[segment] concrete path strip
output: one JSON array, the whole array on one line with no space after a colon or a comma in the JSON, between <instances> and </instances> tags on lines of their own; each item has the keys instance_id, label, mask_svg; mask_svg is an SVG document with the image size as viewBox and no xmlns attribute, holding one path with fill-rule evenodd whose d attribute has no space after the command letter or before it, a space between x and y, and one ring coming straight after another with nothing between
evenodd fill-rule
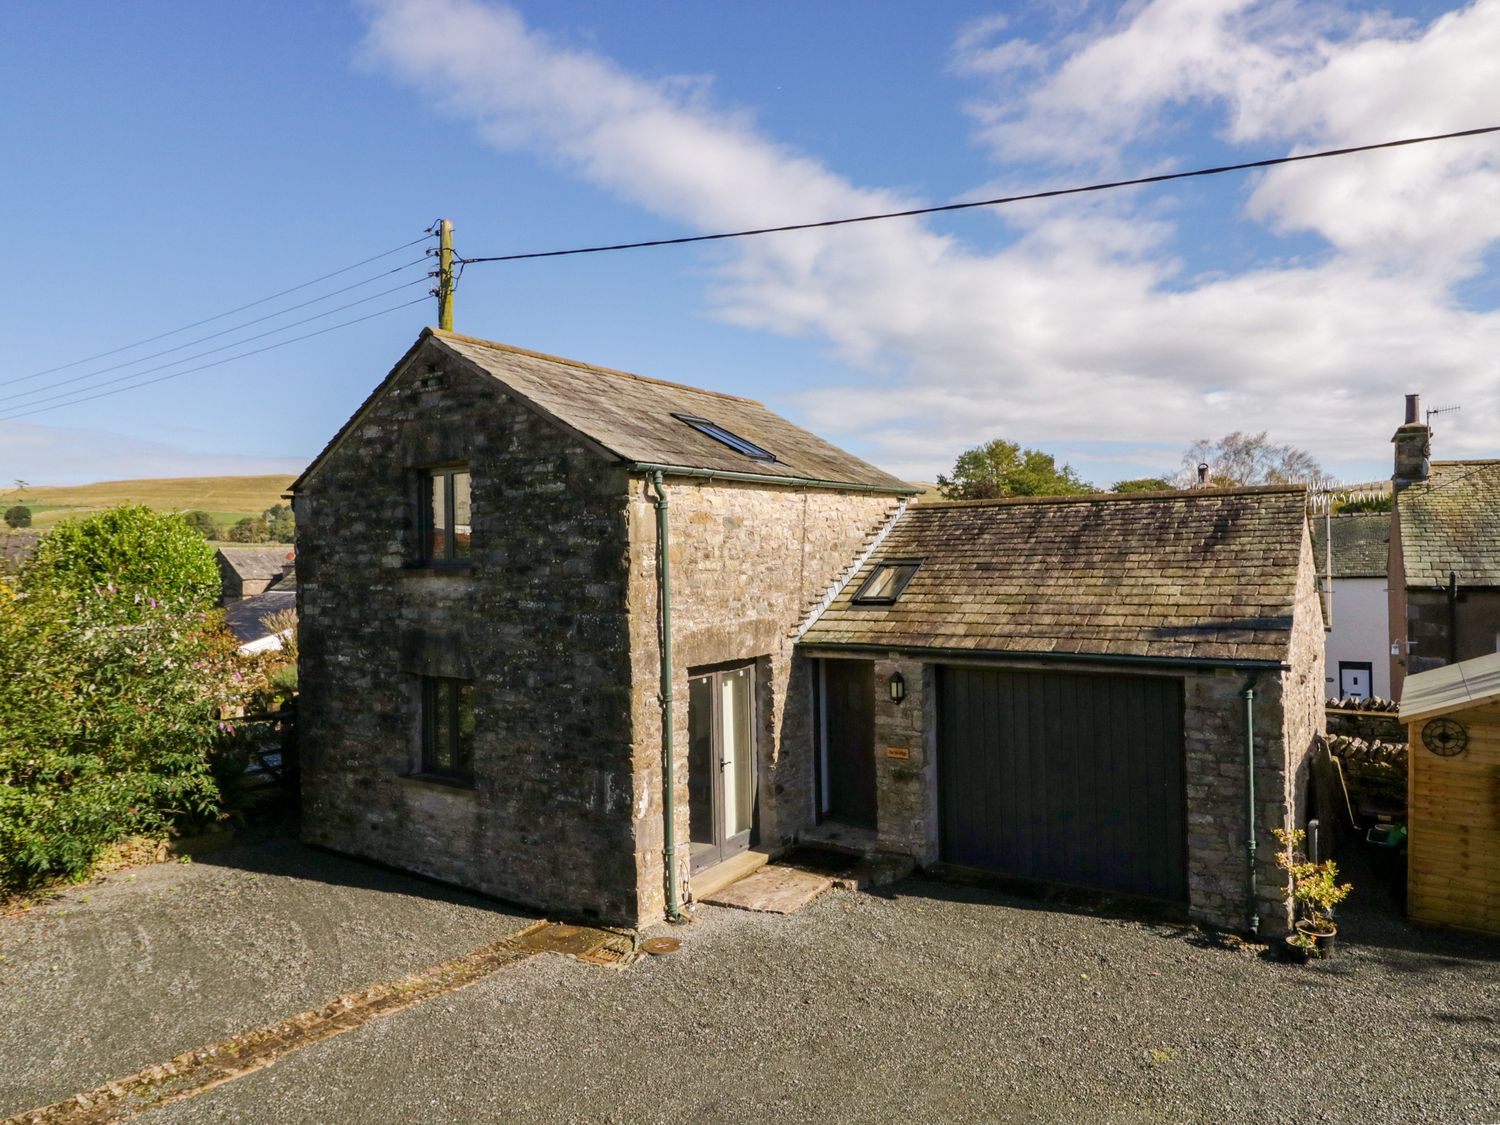
<instances>
[{"instance_id":1,"label":"concrete path strip","mask_svg":"<svg viewBox=\"0 0 1500 1125\"><path fill-rule=\"evenodd\" d=\"M64 1100L4 1119L0 1125L95 1125L124 1120L150 1109L197 1096L221 1084L265 1068L293 1051L353 1030L372 1020L458 990L540 953L555 952L590 964L624 967L634 958L634 938L628 933L539 921L498 941L406 977L375 984L269 1026L237 1034Z\"/></svg>"},{"instance_id":2,"label":"concrete path strip","mask_svg":"<svg viewBox=\"0 0 1500 1125\"><path fill-rule=\"evenodd\" d=\"M703 901L711 904L753 911L786 914L794 913L832 887L832 878L788 867L769 865L707 897Z\"/></svg>"}]
</instances>

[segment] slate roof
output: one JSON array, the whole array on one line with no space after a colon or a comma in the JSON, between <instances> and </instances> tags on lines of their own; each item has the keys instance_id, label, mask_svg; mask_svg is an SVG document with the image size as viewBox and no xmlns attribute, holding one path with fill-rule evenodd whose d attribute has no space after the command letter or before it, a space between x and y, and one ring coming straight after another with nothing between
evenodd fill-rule
<instances>
[{"instance_id":1,"label":"slate roof","mask_svg":"<svg viewBox=\"0 0 1500 1125\"><path fill-rule=\"evenodd\" d=\"M1402 553L1408 588L1446 585L1450 570L1456 572L1460 586L1500 586L1500 460L1433 461L1428 481L1405 488L1395 497L1399 510Z\"/></svg>"},{"instance_id":2,"label":"slate roof","mask_svg":"<svg viewBox=\"0 0 1500 1125\"><path fill-rule=\"evenodd\" d=\"M806 631L801 642L809 646L869 645L897 649L944 649L991 653L1125 656L1217 662L1285 662L1288 653L1305 517L1305 488L1278 487L914 505L896 522L879 549ZM923 562L897 601L891 606L853 605L851 598L881 559L921 558Z\"/></svg>"},{"instance_id":3,"label":"slate roof","mask_svg":"<svg viewBox=\"0 0 1500 1125\"><path fill-rule=\"evenodd\" d=\"M224 609L226 625L241 643L250 643L270 635L270 631L261 621L262 617L284 610L296 611L296 589L291 587L285 588L279 587L256 595L234 601Z\"/></svg>"},{"instance_id":4,"label":"slate roof","mask_svg":"<svg viewBox=\"0 0 1500 1125\"><path fill-rule=\"evenodd\" d=\"M733 472L784 480L789 484L821 483L909 495L921 491L797 426L754 400L653 379L428 327L407 357L429 339L500 383L515 398L585 440L603 454L630 465L663 466L706 473ZM774 454L776 461L751 459L674 417L679 414L706 419ZM291 488L297 491L404 367L404 359Z\"/></svg>"},{"instance_id":5,"label":"slate roof","mask_svg":"<svg viewBox=\"0 0 1500 1125\"><path fill-rule=\"evenodd\" d=\"M265 580L280 577L295 550L289 545L284 544L273 547L221 547L216 550L221 568L229 570L244 580Z\"/></svg>"},{"instance_id":6,"label":"slate roof","mask_svg":"<svg viewBox=\"0 0 1500 1125\"><path fill-rule=\"evenodd\" d=\"M1388 549L1391 514L1386 512L1334 514L1331 518L1333 557L1333 574L1335 578L1385 578L1388 570ZM1325 537L1325 517L1315 515L1310 521L1315 564L1319 574L1323 574L1326 568Z\"/></svg>"}]
</instances>

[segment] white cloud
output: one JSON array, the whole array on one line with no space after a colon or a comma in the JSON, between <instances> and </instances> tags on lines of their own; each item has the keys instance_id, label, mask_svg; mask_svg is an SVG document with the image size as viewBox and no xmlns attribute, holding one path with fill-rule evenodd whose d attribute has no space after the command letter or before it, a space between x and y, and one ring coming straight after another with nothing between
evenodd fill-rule
<instances>
[{"instance_id":1,"label":"white cloud","mask_svg":"<svg viewBox=\"0 0 1500 1125\"><path fill-rule=\"evenodd\" d=\"M739 324L826 339L841 358L869 375L857 395L842 387L808 390L799 401L813 426L862 443L892 470L930 479L964 446L999 434L1055 450L1111 441L1158 449L1165 469L1190 439L1248 428L1315 450L1325 463L1381 461L1406 390L1465 404L1442 455L1489 452L1499 424L1500 314L1465 310L1453 294L1500 233L1500 145L1485 139L1300 166L1263 175L1248 196L1247 217L1282 232L1312 232L1332 248L1314 261L1273 262L1186 280L1175 256L1179 226L1160 195L1134 194L1006 211L1018 237L1000 251L980 252L913 219L735 243L710 293L719 314ZM1486 123L1500 93L1500 0L1487 0L1423 26L1323 5L1237 0L1151 0L1095 27L1036 44L1009 38L1003 20L980 21L958 32L954 67L988 85L971 108L1012 182L1072 169L1114 168L1168 160L1163 145L1186 112L1219 120L1222 140L1263 153L1289 144L1320 147ZM528 27L513 9L464 0L383 0L370 6L369 57L473 122L492 145L525 148L638 205L702 231L837 216L910 205L897 193L850 183L812 157L767 138L745 113L717 107L702 80L649 81Z\"/></svg>"}]
</instances>

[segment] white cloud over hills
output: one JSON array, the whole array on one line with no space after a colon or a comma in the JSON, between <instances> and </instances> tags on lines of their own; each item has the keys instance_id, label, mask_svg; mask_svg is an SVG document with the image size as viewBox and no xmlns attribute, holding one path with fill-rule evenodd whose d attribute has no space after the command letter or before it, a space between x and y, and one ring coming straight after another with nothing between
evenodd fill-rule
<instances>
[{"instance_id":1,"label":"white cloud over hills","mask_svg":"<svg viewBox=\"0 0 1500 1125\"><path fill-rule=\"evenodd\" d=\"M1500 139L1486 137L1279 168L1240 183L1239 217L1265 249L1236 266L1190 275L1182 249L1202 236L1181 194L1134 192L1004 210L1012 241L987 251L914 219L733 243L708 295L717 315L740 325L821 339L862 378L858 395L845 386L806 389L797 401L811 425L835 438L858 436L883 466L928 478L965 446L999 434L1054 451L1170 468L1189 440L1247 428L1311 449L1333 467L1382 461L1406 391L1464 404L1460 423L1447 426L1439 456L1494 453L1500 431L1500 311L1465 306L1462 286L1481 275L1500 230ZM996 178L967 196L1191 166L1189 128L1209 126L1229 161L1487 125L1500 113L1500 0L1484 0L1424 24L1330 4L1155 0L1096 17L1090 8L1045 40L1016 38L1000 17L955 29L953 67L974 85L965 111L996 161ZM769 138L742 113L716 104L700 82L650 80L531 28L514 8L470 0L380 0L369 5L368 57L473 124L489 144L530 152L638 206L702 232L894 209L922 202L842 177L815 157ZM1284 251L1273 236L1296 236L1296 252Z\"/></svg>"}]
</instances>

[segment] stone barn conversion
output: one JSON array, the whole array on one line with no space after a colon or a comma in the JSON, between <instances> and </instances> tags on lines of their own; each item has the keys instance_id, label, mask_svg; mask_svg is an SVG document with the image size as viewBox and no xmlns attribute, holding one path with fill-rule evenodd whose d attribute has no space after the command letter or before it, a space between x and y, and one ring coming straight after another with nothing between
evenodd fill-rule
<instances>
[{"instance_id":1,"label":"stone barn conversion","mask_svg":"<svg viewBox=\"0 0 1500 1125\"><path fill-rule=\"evenodd\" d=\"M1322 627L1301 490L1255 489L1020 503L908 504L917 490L747 400L428 329L296 483L305 837L311 842L566 915L644 926L673 913L741 853L815 839L1171 901L1205 920L1234 928L1284 915L1268 829L1301 819L1306 754L1322 721ZM1251 808L1260 855L1250 902ZM1255 793L1251 798L1246 747L1253 739Z\"/></svg>"},{"instance_id":2,"label":"stone barn conversion","mask_svg":"<svg viewBox=\"0 0 1500 1125\"><path fill-rule=\"evenodd\" d=\"M687 895L693 875L750 846L782 846L812 819L809 681L793 675L793 630L913 489L751 402L429 329L296 483L305 836L310 841L542 908L629 924L661 918L668 894ZM669 806L676 854L663 857ZM668 599L657 568L670 550ZM664 762L673 764L668 805Z\"/></svg>"}]
</instances>

